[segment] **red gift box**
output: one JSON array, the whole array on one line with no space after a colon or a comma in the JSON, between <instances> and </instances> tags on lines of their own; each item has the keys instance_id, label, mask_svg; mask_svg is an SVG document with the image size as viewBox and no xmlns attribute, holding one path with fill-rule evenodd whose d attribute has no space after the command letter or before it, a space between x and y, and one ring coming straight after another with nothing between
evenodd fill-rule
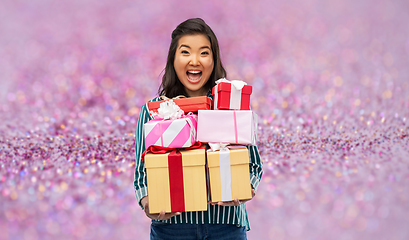
<instances>
[{"instance_id":1,"label":"red gift box","mask_svg":"<svg viewBox=\"0 0 409 240\"><path fill-rule=\"evenodd\" d=\"M246 85L240 90L236 90L231 83L224 82L220 82L217 86L217 93L215 93L216 86L212 88L213 100L213 104L214 110L250 110L250 96L252 92L252 86ZM236 97L231 97L234 95Z\"/></svg>"},{"instance_id":2,"label":"red gift box","mask_svg":"<svg viewBox=\"0 0 409 240\"><path fill-rule=\"evenodd\" d=\"M212 105L212 101L208 97L204 96L199 96L201 97L180 98L174 99L171 100L177 105L186 113L192 112L193 113L197 113L198 110L210 110ZM149 111L152 111L156 113L158 112L158 108L160 107L160 103L170 100L171 99L166 99L161 101L149 102L148 105Z\"/></svg>"}]
</instances>

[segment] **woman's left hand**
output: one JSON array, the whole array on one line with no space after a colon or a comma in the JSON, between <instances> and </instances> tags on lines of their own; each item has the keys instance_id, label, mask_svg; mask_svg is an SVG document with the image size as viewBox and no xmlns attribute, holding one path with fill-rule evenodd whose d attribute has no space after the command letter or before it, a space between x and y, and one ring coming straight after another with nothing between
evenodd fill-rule
<instances>
[{"instance_id":1,"label":"woman's left hand","mask_svg":"<svg viewBox=\"0 0 409 240\"><path fill-rule=\"evenodd\" d=\"M254 189L251 190L252 194L252 198L250 199L242 200L238 200L237 198L232 201L222 202L211 202L212 205L229 206L238 206L245 203L246 202L252 199L253 197L254 199L255 194Z\"/></svg>"}]
</instances>

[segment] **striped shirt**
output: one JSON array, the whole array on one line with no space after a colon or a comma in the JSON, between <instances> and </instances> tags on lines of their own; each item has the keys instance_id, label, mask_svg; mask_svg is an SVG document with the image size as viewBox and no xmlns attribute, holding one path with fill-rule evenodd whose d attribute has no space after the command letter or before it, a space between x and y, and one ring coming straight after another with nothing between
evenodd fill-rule
<instances>
[{"instance_id":1,"label":"striped shirt","mask_svg":"<svg viewBox=\"0 0 409 240\"><path fill-rule=\"evenodd\" d=\"M248 231L250 227L245 204L241 204L240 206L221 206L208 204L207 211L183 212L179 215L171 218L162 222L174 224L180 223L203 224L231 224L242 227L245 226ZM147 103L141 107L141 108L135 136L136 150L136 163L134 183L136 197L139 204L142 207L140 202L142 198L148 195L147 186L147 179L144 165L144 161L141 161L141 155L145 149L145 145L143 129L143 124L153 119L151 115L149 114L148 103ZM262 168L262 164L257 147L258 146L248 146L250 163L249 166L251 184L256 193L263 172ZM147 102L149 102L161 100L157 97ZM207 96L212 98L211 94ZM161 221L159 220L151 220L154 221Z\"/></svg>"}]
</instances>

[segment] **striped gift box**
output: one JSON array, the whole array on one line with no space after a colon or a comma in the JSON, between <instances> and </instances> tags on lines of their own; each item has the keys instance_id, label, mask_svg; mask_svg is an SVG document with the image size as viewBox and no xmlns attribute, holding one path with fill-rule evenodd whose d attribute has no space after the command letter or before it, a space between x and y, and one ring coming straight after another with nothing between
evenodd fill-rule
<instances>
[{"instance_id":1,"label":"striped gift box","mask_svg":"<svg viewBox=\"0 0 409 240\"><path fill-rule=\"evenodd\" d=\"M196 142L197 120L197 115L191 114L180 117L182 118L172 120L154 119L144 124L145 144L146 148L152 145L165 147L176 148L190 147Z\"/></svg>"}]
</instances>

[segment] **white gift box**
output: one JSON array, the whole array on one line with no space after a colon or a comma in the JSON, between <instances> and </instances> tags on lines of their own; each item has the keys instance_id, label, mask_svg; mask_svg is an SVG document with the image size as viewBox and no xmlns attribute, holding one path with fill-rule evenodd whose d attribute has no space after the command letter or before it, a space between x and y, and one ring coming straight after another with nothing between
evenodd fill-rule
<instances>
[{"instance_id":1,"label":"white gift box","mask_svg":"<svg viewBox=\"0 0 409 240\"><path fill-rule=\"evenodd\" d=\"M199 110L198 113L197 140L206 143L210 142L249 145L256 145L257 129L257 114L250 110L242 110L238 111L232 110Z\"/></svg>"}]
</instances>

